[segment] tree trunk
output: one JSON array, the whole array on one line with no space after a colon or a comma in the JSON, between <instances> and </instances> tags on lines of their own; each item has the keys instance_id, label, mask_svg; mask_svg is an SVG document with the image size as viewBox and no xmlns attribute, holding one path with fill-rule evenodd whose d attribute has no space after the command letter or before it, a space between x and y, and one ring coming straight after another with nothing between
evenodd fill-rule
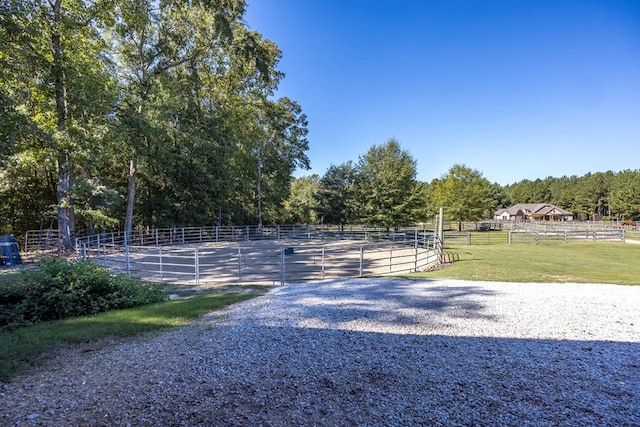
<instances>
[{"instance_id":1,"label":"tree trunk","mask_svg":"<svg viewBox=\"0 0 640 427\"><path fill-rule=\"evenodd\" d=\"M59 159L58 172L58 185L57 189L58 207L58 227L61 244L61 249L65 251L72 251L75 245L75 216L73 206L73 198L68 194L72 183L73 175L70 167L68 158Z\"/></svg>"},{"instance_id":2,"label":"tree trunk","mask_svg":"<svg viewBox=\"0 0 640 427\"><path fill-rule=\"evenodd\" d=\"M58 214L58 227L62 251L73 251L75 235L75 220L73 200L69 193L73 179L72 161L68 152L68 141L57 141L62 144L58 147L58 179L57 192ZM52 70L54 77L55 99L58 132L64 137L68 112L66 88L63 67L63 56L59 26L61 25L61 6L62 0L55 0L51 5L53 12L53 24L51 28L51 43L53 54Z\"/></svg>"},{"instance_id":3,"label":"tree trunk","mask_svg":"<svg viewBox=\"0 0 640 427\"><path fill-rule=\"evenodd\" d=\"M126 239L129 239L133 230L133 217L135 201L136 191L137 169L138 171L137 156L136 149L133 147L129 164L128 181L127 195L124 230ZM138 104L137 110L138 116L141 117L144 110L143 106L143 100ZM144 92L141 97L142 100L146 99L146 92ZM146 135L142 140L147 141Z\"/></svg>"},{"instance_id":4,"label":"tree trunk","mask_svg":"<svg viewBox=\"0 0 640 427\"><path fill-rule=\"evenodd\" d=\"M133 217L136 188L137 164L136 156L134 152L130 161L128 177L127 203L126 207L125 226L125 233L128 239L131 235L133 227Z\"/></svg>"}]
</instances>

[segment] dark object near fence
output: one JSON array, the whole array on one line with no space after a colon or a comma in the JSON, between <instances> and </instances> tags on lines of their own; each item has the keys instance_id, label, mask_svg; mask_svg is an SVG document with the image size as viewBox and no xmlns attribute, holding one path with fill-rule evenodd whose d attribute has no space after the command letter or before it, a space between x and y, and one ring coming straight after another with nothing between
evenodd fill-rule
<instances>
[{"instance_id":1,"label":"dark object near fence","mask_svg":"<svg viewBox=\"0 0 640 427\"><path fill-rule=\"evenodd\" d=\"M16 238L13 236L0 236L0 266L10 266L22 264L22 263Z\"/></svg>"},{"instance_id":2,"label":"dark object near fence","mask_svg":"<svg viewBox=\"0 0 640 427\"><path fill-rule=\"evenodd\" d=\"M284 250L284 254L287 255L293 255L295 252L293 247L286 247Z\"/></svg>"},{"instance_id":3,"label":"dark object near fence","mask_svg":"<svg viewBox=\"0 0 640 427\"><path fill-rule=\"evenodd\" d=\"M615 227L617 228L621 228L627 226L631 227L635 227L636 226L636 222L635 221L627 220L628 221L620 222L616 222Z\"/></svg>"}]
</instances>

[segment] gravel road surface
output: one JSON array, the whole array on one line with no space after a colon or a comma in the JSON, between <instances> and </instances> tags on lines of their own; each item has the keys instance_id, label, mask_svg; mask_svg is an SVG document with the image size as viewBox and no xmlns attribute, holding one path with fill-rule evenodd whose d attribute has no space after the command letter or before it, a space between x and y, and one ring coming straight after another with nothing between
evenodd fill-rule
<instances>
[{"instance_id":1,"label":"gravel road surface","mask_svg":"<svg viewBox=\"0 0 640 427\"><path fill-rule=\"evenodd\" d=\"M153 336L65 349L47 365L0 386L0 426L419 426L640 426L640 287L593 284L538 284L378 278L338 280L274 288L269 294L208 315L193 325Z\"/></svg>"}]
</instances>

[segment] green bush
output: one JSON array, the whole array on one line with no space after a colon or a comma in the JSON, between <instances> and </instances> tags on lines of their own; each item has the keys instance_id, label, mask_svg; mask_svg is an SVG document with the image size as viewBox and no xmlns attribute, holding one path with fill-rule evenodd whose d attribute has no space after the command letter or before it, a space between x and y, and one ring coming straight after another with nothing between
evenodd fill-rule
<instances>
[{"instance_id":1,"label":"green bush","mask_svg":"<svg viewBox=\"0 0 640 427\"><path fill-rule=\"evenodd\" d=\"M31 324L42 321L62 319L123 308L129 308L166 300L167 296L162 291L161 286L132 280L123 275L112 276L106 268L97 266L85 261L69 262L59 259L47 259L39 262L35 269L23 272L19 281L0 286L0 327L11 327Z\"/></svg>"}]
</instances>

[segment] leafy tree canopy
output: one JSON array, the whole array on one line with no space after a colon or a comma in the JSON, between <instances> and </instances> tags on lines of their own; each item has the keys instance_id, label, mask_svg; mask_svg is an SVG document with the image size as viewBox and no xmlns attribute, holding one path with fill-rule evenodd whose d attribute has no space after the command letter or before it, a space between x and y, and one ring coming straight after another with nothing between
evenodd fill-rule
<instances>
[{"instance_id":1,"label":"leafy tree canopy","mask_svg":"<svg viewBox=\"0 0 640 427\"><path fill-rule=\"evenodd\" d=\"M486 218L493 205L491 197L493 188L490 182L478 171L465 166L456 164L451 168L446 176L441 179L432 181L432 187L431 197L434 204L445 208L445 215L452 220L459 221L477 221Z\"/></svg>"},{"instance_id":2,"label":"leafy tree canopy","mask_svg":"<svg viewBox=\"0 0 640 427\"><path fill-rule=\"evenodd\" d=\"M355 182L355 195L357 214L362 223L387 227L410 224L416 221L416 209L423 200L421 197L422 191L416 179L416 160L406 151L401 148L400 143L393 137L384 144L372 146L367 153L360 157L357 167L357 174Z\"/></svg>"}]
</instances>

